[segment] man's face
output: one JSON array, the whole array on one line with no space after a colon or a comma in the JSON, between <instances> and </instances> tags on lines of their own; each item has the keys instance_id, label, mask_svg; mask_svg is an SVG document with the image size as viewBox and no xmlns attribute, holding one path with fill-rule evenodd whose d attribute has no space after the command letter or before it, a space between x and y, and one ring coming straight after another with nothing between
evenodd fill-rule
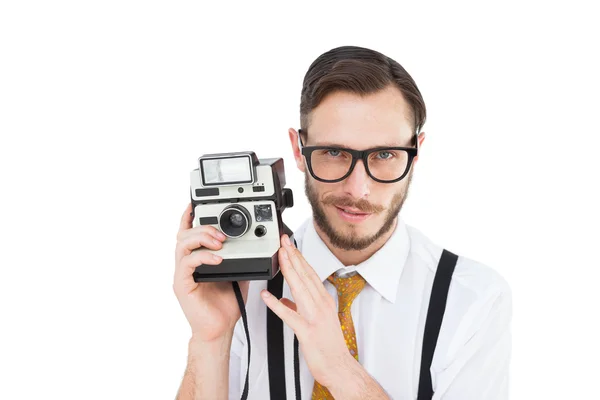
<instances>
[{"instance_id":1,"label":"man's face","mask_svg":"<svg viewBox=\"0 0 600 400\"><path fill-rule=\"evenodd\" d=\"M396 218L406 198L413 172L413 168L401 181L393 183L380 183L373 180L367 173L361 160L357 161L353 173L341 182L327 183L315 180L310 174L304 158L299 152L297 144L294 145L295 131L290 129L290 135L298 167L305 173L305 191L312 208L314 220L317 226L328 238L332 245L344 250L363 250L392 229ZM308 131L308 141L303 142L305 146L329 145L361 150L380 146L391 147L414 147L414 136L409 119L409 109L398 89L392 86L381 91L364 97L349 92L336 92L327 96L317 108L312 111ZM344 210L359 214L350 215ZM421 134L420 141L424 140Z\"/></svg>"}]
</instances>

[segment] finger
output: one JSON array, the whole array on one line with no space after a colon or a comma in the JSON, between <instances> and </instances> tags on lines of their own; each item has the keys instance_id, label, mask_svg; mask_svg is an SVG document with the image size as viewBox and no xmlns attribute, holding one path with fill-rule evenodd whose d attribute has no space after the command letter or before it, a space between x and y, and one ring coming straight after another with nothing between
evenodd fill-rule
<instances>
[{"instance_id":1,"label":"finger","mask_svg":"<svg viewBox=\"0 0 600 400\"><path fill-rule=\"evenodd\" d=\"M266 290L261 291L261 296L266 305L283 321L297 334L302 328L304 324L303 318L294 310L293 310L279 300L269 292Z\"/></svg>"},{"instance_id":2,"label":"finger","mask_svg":"<svg viewBox=\"0 0 600 400\"><path fill-rule=\"evenodd\" d=\"M202 232L194 235L191 235L184 239L178 242L176 248L176 260L179 260L183 257L189 255L192 251L201 247L205 247L212 250L220 250L222 247L222 242L218 240L213 236L206 232Z\"/></svg>"},{"instance_id":3,"label":"finger","mask_svg":"<svg viewBox=\"0 0 600 400\"><path fill-rule=\"evenodd\" d=\"M212 226L208 225L200 225L189 229L178 232L177 239L179 242L191 236L196 235L200 233L207 233L220 240L223 241L227 238L223 233L216 228Z\"/></svg>"},{"instance_id":4,"label":"finger","mask_svg":"<svg viewBox=\"0 0 600 400\"><path fill-rule=\"evenodd\" d=\"M279 251L280 268L290 289L290 290L295 301L299 306L302 313L306 312L307 314L311 315L312 311L315 307L315 302L313 297L307 286L300 277L294 267L287 251L283 246Z\"/></svg>"},{"instance_id":5,"label":"finger","mask_svg":"<svg viewBox=\"0 0 600 400\"><path fill-rule=\"evenodd\" d=\"M320 299L323 294L320 289L321 286L324 289L323 283L319 281L318 275L315 280L311 275L311 273L317 275L309 264L306 261L298 249L297 249L286 240L285 241L287 235L284 235L284 239L282 241L284 249L295 271L302 283L306 288L315 302L318 303L321 301Z\"/></svg>"},{"instance_id":6,"label":"finger","mask_svg":"<svg viewBox=\"0 0 600 400\"><path fill-rule=\"evenodd\" d=\"M308 280L314 285L319 296L330 296L321 279L314 269L306 260L300 251L291 243L291 247L294 253L297 257L301 264L297 270L299 270L299 274L303 279ZM315 297L316 300L319 297Z\"/></svg>"},{"instance_id":7,"label":"finger","mask_svg":"<svg viewBox=\"0 0 600 400\"><path fill-rule=\"evenodd\" d=\"M181 231L192 228L192 219L193 219L191 215L192 208L192 204L188 203L187 207L184 212L181 218L179 230Z\"/></svg>"},{"instance_id":8,"label":"finger","mask_svg":"<svg viewBox=\"0 0 600 400\"><path fill-rule=\"evenodd\" d=\"M193 278L193 273L196 267L203 265L219 265L222 261L222 257L213 254L205 250L195 251L181 259L179 263L177 263L174 278L174 287L183 290L193 290L197 285Z\"/></svg>"}]
</instances>

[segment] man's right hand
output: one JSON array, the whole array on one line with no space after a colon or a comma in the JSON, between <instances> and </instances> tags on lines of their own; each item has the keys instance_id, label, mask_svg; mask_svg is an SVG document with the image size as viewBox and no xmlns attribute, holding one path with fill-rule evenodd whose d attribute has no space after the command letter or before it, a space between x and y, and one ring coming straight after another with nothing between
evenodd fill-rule
<instances>
[{"instance_id":1,"label":"man's right hand","mask_svg":"<svg viewBox=\"0 0 600 400\"><path fill-rule=\"evenodd\" d=\"M173 289L192 330L192 339L204 342L210 342L232 335L236 323L241 316L239 308L231 282L195 282L192 275L196 267L202 264L219 265L223 259L209 252L193 252L193 250L203 247L212 250L218 250L222 248L222 242L226 239L225 235L212 226L198 226L192 229L191 203L182 215L175 252L175 269ZM240 281L239 285L246 304L249 281Z\"/></svg>"}]
</instances>

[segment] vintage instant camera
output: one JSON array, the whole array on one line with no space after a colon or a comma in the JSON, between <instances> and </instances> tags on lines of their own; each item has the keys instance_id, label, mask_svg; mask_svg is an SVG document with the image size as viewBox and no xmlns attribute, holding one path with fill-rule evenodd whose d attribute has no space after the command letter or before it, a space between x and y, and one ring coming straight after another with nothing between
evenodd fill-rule
<instances>
[{"instance_id":1,"label":"vintage instant camera","mask_svg":"<svg viewBox=\"0 0 600 400\"><path fill-rule=\"evenodd\" d=\"M221 256L224 260L218 265L201 265L196 268L193 277L196 282L209 281L270 280L279 272L278 252L281 236L285 233L292 236L292 232L282 221L281 214L285 209L293 206L293 195L291 189L285 187L285 177L283 158L258 159L253 151L229 153L209 154L199 157L199 167L190 173L193 227L201 225L212 225L227 236L222 248L218 251L202 248L193 251L207 251Z\"/></svg>"}]
</instances>

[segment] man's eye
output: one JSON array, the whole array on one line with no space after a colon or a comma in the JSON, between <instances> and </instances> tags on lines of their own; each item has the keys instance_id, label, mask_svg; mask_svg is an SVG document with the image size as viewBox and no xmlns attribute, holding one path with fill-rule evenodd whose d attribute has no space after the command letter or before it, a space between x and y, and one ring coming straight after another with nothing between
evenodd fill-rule
<instances>
[{"instance_id":1,"label":"man's eye","mask_svg":"<svg viewBox=\"0 0 600 400\"><path fill-rule=\"evenodd\" d=\"M382 151L378 153L378 159L384 159L382 160L388 159L393 157L393 155L391 152L387 151Z\"/></svg>"},{"instance_id":2,"label":"man's eye","mask_svg":"<svg viewBox=\"0 0 600 400\"><path fill-rule=\"evenodd\" d=\"M341 150L330 149L332 150L328 150L327 153L329 155L335 157L339 156L341 152L339 151Z\"/></svg>"}]
</instances>

